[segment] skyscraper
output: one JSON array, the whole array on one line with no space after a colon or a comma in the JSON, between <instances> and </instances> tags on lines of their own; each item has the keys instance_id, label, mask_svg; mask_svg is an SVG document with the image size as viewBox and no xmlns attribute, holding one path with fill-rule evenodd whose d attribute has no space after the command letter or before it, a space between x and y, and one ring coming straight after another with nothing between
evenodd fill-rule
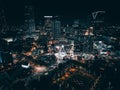
<instances>
[{"instance_id":1,"label":"skyscraper","mask_svg":"<svg viewBox=\"0 0 120 90\"><path fill-rule=\"evenodd\" d=\"M61 23L58 17L55 17L53 23L53 33L54 39L56 39L60 37L61 35Z\"/></svg>"},{"instance_id":2,"label":"skyscraper","mask_svg":"<svg viewBox=\"0 0 120 90\"><path fill-rule=\"evenodd\" d=\"M105 11L95 11L97 12L93 12L92 15L92 19L91 23L94 29L94 34L102 34L104 26L105 22L104 24Z\"/></svg>"},{"instance_id":3,"label":"skyscraper","mask_svg":"<svg viewBox=\"0 0 120 90\"><path fill-rule=\"evenodd\" d=\"M79 35L80 33L80 29L79 31L80 27L80 21L79 20L75 20L73 24L74 32L75 35Z\"/></svg>"},{"instance_id":4,"label":"skyscraper","mask_svg":"<svg viewBox=\"0 0 120 90\"><path fill-rule=\"evenodd\" d=\"M48 31L52 31L53 23L52 21L53 17L54 16L44 16L45 22L44 21L45 30Z\"/></svg>"},{"instance_id":5,"label":"skyscraper","mask_svg":"<svg viewBox=\"0 0 120 90\"><path fill-rule=\"evenodd\" d=\"M35 30L35 24L34 13L34 9L32 5L31 6L31 1L29 0L26 2L25 9L25 26L26 34L31 36L32 32L36 31Z\"/></svg>"},{"instance_id":6,"label":"skyscraper","mask_svg":"<svg viewBox=\"0 0 120 90\"><path fill-rule=\"evenodd\" d=\"M4 10L2 9L0 9L0 34L4 34L9 30L6 20L4 13Z\"/></svg>"},{"instance_id":7,"label":"skyscraper","mask_svg":"<svg viewBox=\"0 0 120 90\"><path fill-rule=\"evenodd\" d=\"M51 39L53 35L52 31L53 29L53 16L44 16L45 21L44 24L45 30L47 33L48 38L49 36L49 39Z\"/></svg>"}]
</instances>

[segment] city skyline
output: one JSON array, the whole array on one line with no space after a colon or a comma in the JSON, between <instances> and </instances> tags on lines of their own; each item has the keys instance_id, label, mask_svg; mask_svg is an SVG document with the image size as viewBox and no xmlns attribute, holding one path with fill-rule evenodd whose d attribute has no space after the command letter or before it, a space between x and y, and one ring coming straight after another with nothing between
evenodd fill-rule
<instances>
[{"instance_id":1,"label":"city skyline","mask_svg":"<svg viewBox=\"0 0 120 90\"><path fill-rule=\"evenodd\" d=\"M68 0L8 0L0 0L0 90L62 90L120 90L120 77L119 79L120 73L120 23L119 3L115 1L101 0Z\"/></svg>"},{"instance_id":2,"label":"city skyline","mask_svg":"<svg viewBox=\"0 0 120 90\"><path fill-rule=\"evenodd\" d=\"M108 23L119 24L120 24L120 20L118 10L119 8L117 7L118 5L116 1L108 1L100 0L102 1L95 0L89 1L85 0L79 1L78 0L74 1L70 0L70 1L57 0L59 1L51 0L47 0L43 1L35 0L34 1L32 0L32 5L34 6L35 18L40 20L45 15L51 15L56 16L56 15L60 16L65 20L69 22L69 19L80 19L82 21L86 21L91 13L95 11L106 11L106 20ZM12 0L13 1L5 0L1 0L1 6L5 11L5 15L8 23L10 24L14 24L14 23L18 24L22 24L24 21L24 14L25 0L16 0L18 1Z\"/></svg>"}]
</instances>

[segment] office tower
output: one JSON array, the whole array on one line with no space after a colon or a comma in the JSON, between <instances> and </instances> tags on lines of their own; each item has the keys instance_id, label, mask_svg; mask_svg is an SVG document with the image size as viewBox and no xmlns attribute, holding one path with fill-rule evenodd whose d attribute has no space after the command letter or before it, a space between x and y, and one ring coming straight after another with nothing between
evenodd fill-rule
<instances>
[{"instance_id":1,"label":"office tower","mask_svg":"<svg viewBox=\"0 0 120 90\"><path fill-rule=\"evenodd\" d=\"M6 20L4 13L4 10L2 9L0 9L0 34L3 35L4 34L9 30Z\"/></svg>"},{"instance_id":2,"label":"office tower","mask_svg":"<svg viewBox=\"0 0 120 90\"><path fill-rule=\"evenodd\" d=\"M31 33L35 31L35 22L34 13L34 9L32 5L31 6L31 1L29 0L27 2L26 0L25 11L25 32L27 33L24 33L31 36L33 34Z\"/></svg>"},{"instance_id":3,"label":"office tower","mask_svg":"<svg viewBox=\"0 0 120 90\"><path fill-rule=\"evenodd\" d=\"M94 36L90 35L84 35L83 38L83 43L82 41L83 48L83 52L86 53L91 53L93 50L93 46Z\"/></svg>"},{"instance_id":4,"label":"office tower","mask_svg":"<svg viewBox=\"0 0 120 90\"><path fill-rule=\"evenodd\" d=\"M61 23L58 17L55 17L53 23L53 33L54 39L56 39L60 38L61 34Z\"/></svg>"},{"instance_id":5,"label":"office tower","mask_svg":"<svg viewBox=\"0 0 120 90\"><path fill-rule=\"evenodd\" d=\"M53 35L53 16L44 16L45 21L44 24L45 30L47 33L48 38L49 36L49 40Z\"/></svg>"},{"instance_id":6,"label":"office tower","mask_svg":"<svg viewBox=\"0 0 120 90\"><path fill-rule=\"evenodd\" d=\"M94 34L102 34L104 26L105 25L104 21L105 17L104 19L105 15L105 11L95 11L97 12L93 12L92 15L91 25L93 26L94 30Z\"/></svg>"},{"instance_id":7,"label":"office tower","mask_svg":"<svg viewBox=\"0 0 120 90\"><path fill-rule=\"evenodd\" d=\"M74 35L79 35L80 33L80 24L79 20L75 20L73 23Z\"/></svg>"}]
</instances>

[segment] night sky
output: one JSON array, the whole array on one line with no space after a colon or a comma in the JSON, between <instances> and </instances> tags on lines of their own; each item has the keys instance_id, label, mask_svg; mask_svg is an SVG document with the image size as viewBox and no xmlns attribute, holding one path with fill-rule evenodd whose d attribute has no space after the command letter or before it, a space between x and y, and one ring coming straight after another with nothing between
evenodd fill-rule
<instances>
[{"instance_id":1,"label":"night sky","mask_svg":"<svg viewBox=\"0 0 120 90\"><path fill-rule=\"evenodd\" d=\"M77 18L82 20L86 20L91 13L91 12L95 11L100 10L106 11L106 21L110 23L115 23L120 24L120 17L119 2L115 0L112 1L108 0L33 0L32 3L32 4L35 8L35 15L37 19L39 19L44 15L58 15L63 17L67 19L65 20L69 20L73 18ZM4 8L5 12L5 15L9 24L22 24L24 21L24 10L25 0L0 0L0 7Z\"/></svg>"}]
</instances>

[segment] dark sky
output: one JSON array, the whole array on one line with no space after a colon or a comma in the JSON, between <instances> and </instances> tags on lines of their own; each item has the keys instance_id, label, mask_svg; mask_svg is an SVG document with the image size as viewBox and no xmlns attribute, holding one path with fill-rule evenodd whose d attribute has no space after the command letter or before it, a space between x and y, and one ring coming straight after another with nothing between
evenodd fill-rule
<instances>
[{"instance_id":1,"label":"dark sky","mask_svg":"<svg viewBox=\"0 0 120 90\"><path fill-rule=\"evenodd\" d=\"M71 18L78 18L84 20L89 16L91 12L99 10L103 10L107 12L106 13L107 19L106 17L107 22L114 23L119 23L120 25L120 17L119 2L115 0L33 0L32 3L32 5L34 5L36 13L35 12L36 17L40 17L44 15L59 15L64 17L69 20ZM17 23L22 24L24 20L24 9L25 1L27 0L0 0L0 6L5 9L5 13L8 23L12 24Z\"/></svg>"}]
</instances>

